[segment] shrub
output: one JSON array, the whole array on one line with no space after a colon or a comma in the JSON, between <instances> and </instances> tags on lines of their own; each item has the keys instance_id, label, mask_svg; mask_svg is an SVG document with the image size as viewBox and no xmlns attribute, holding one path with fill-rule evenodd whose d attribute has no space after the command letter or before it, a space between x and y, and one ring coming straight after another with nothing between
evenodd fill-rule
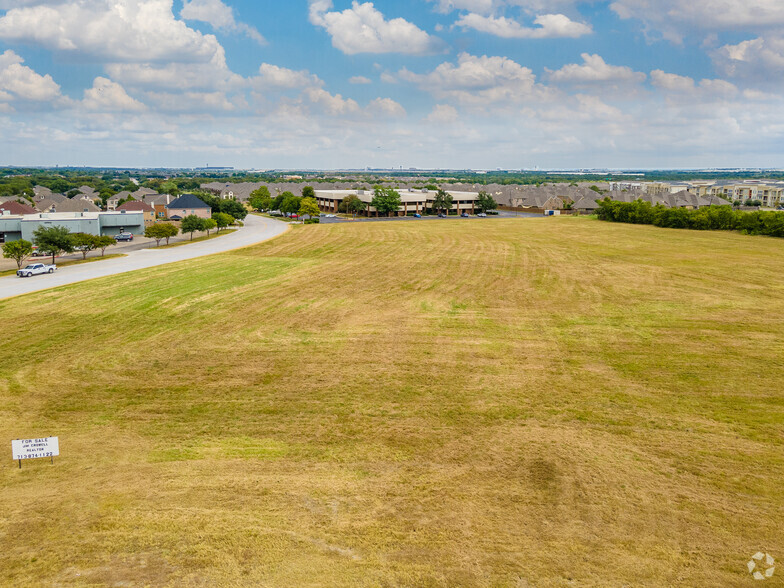
<instances>
[{"instance_id":1,"label":"shrub","mask_svg":"<svg viewBox=\"0 0 784 588\"><path fill-rule=\"evenodd\" d=\"M747 234L784 237L784 212L763 212L759 211L747 212L734 210L730 205L705 207L697 210L690 210L683 208L670 209L660 205L652 206L648 203L640 200L630 203L618 202L605 199L600 202L596 217L605 221L638 224L652 224L659 227L701 230L738 230Z\"/></svg>"}]
</instances>

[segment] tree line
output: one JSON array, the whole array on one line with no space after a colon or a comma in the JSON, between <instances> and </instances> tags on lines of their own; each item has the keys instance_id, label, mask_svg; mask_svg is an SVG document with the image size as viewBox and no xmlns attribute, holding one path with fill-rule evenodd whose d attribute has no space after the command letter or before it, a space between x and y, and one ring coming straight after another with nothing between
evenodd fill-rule
<instances>
[{"instance_id":1,"label":"tree line","mask_svg":"<svg viewBox=\"0 0 784 588\"><path fill-rule=\"evenodd\" d=\"M784 237L784 212L760 211L747 212L735 210L730 206L712 206L691 210L683 208L667 208L659 204L655 206L641 200L629 203L613 201L606 199L599 203L597 214L599 219L605 221L636 224L647 224L661 227L700 230L715 230L740 231L747 234Z\"/></svg>"},{"instance_id":2,"label":"tree line","mask_svg":"<svg viewBox=\"0 0 784 588\"><path fill-rule=\"evenodd\" d=\"M101 249L101 256L105 256L105 250L110 246L116 245L116 240L110 236L98 236L87 233L70 233L66 227L59 226L49 227L41 226L33 231L33 242L21 239L4 243L2 247L3 256L15 260L19 269L32 255L36 246L40 252L52 256L52 264L54 264L56 256L77 251L81 252L84 260L90 251Z\"/></svg>"}]
</instances>

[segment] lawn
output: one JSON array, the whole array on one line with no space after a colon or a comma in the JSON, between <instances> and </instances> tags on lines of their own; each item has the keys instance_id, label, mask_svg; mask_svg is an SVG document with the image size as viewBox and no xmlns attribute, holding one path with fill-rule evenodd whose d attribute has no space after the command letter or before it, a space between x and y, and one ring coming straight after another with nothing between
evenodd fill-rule
<instances>
[{"instance_id":1,"label":"lawn","mask_svg":"<svg viewBox=\"0 0 784 588\"><path fill-rule=\"evenodd\" d=\"M784 240L617 224L567 218L302 225L272 241L247 249L0 301L0 437L8 452L0 467L0 585L251 586L737 586L753 583L745 564L758 549L784 560ZM17 464L11 461L10 439L59 435L61 458ZM765 585L782 585L783 572Z\"/></svg>"}]
</instances>

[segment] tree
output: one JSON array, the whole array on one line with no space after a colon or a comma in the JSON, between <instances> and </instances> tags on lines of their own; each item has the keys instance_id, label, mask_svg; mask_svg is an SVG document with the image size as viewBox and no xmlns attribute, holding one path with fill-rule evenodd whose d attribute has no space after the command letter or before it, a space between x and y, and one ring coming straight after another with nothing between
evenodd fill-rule
<instances>
[{"instance_id":1,"label":"tree","mask_svg":"<svg viewBox=\"0 0 784 588\"><path fill-rule=\"evenodd\" d=\"M497 209L498 205L494 198L487 192L483 191L480 191L476 202L476 206L482 213L486 213L488 211Z\"/></svg>"},{"instance_id":2,"label":"tree","mask_svg":"<svg viewBox=\"0 0 784 588\"><path fill-rule=\"evenodd\" d=\"M33 244L30 242L23 239L3 243L2 248L3 256L7 258L12 259L17 263L18 269L21 269L25 261L32 255L33 249Z\"/></svg>"},{"instance_id":3,"label":"tree","mask_svg":"<svg viewBox=\"0 0 784 588\"><path fill-rule=\"evenodd\" d=\"M190 240L194 239L193 238L193 232L203 230L203 219L195 215L187 215L182 219L181 224L181 229L183 233L190 233Z\"/></svg>"},{"instance_id":4,"label":"tree","mask_svg":"<svg viewBox=\"0 0 784 588\"><path fill-rule=\"evenodd\" d=\"M168 194L174 196L178 196L182 193L178 185L173 181L163 183L160 187L161 193Z\"/></svg>"},{"instance_id":5,"label":"tree","mask_svg":"<svg viewBox=\"0 0 784 588\"><path fill-rule=\"evenodd\" d=\"M205 230L206 230L208 237L210 233L210 230L215 229L217 226L217 222L212 218L208 219L204 219L203 228ZM217 214L221 214L223 213L219 213Z\"/></svg>"},{"instance_id":6,"label":"tree","mask_svg":"<svg viewBox=\"0 0 784 588\"><path fill-rule=\"evenodd\" d=\"M158 223L158 225L166 228L166 233L167 233L165 237L167 246L169 243L170 238L179 235L180 230L177 226L171 223Z\"/></svg>"},{"instance_id":7,"label":"tree","mask_svg":"<svg viewBox=\"0 0 784 588\"><path fill-rule=\"evenodd\" d=\"M357 196L352 194L348 196L341 202L341 206L344 208L344 212L352 214L352 218L355 218L356 214L366 210L366 204Z\"/></svg>"},{"instance_id":8,"label":"tree","mask_svg":"<svg viewBox=\"0 0 784 588\"><path fill-rule=\"evenodd\" d=\"M300 203L302 199L288 192L290 195L284 199L280 206L280 211L290 215L299 212ZM287 194L285 191L284 194Z\"/></svg>"},{"instance_id":9,"label":"tree","mask_svg":"<svg viewBox=\"0 0 784 588\"><path fill-rule=\"evenodd\" d=\"M271 207L274 210L278 210L283 212L282 208L282 203L288 198L296 197L289 191L285 191L277 196L274 200Z\"/></svg>"},{"instance_id":10,"label":"tree","mask_svg":"<svg viewBox=\"0 0 784 588\"><path fill-rule=\"evenodd\" d=\"M433 202L433 208L437 211L444 211L448 214L449 210L452 208L453 198L450 194L440 188L437 192Z\"/></svg>"},{"instance_id":11,"label":"tree","mask_svg":"<svg viewBox=\"0 0 784 588\"><path fill-rule=\"evenodd\" d=\"M232 216L225 213L219 213L212 214L212 220L215 222L218 229L218 233L222 229L227 227L234 223L234 219Z\"/></svg>"},{"instance_id":12,"label":"tree","mask_svg":"<svg viewBox=\"0 0 784 588\"><path fill-rule=\"evenodd\" d=\"M66 227L60 226L47 227L42 225L33 231L34 242L39 248L42 251L52 255L52 264L55 264L55 257L64 252L71 253L74 249L70 234Z\"/></svg>"},{"instance_id":13,"label":"tree","mask_svg":"<svg viewBox=\"0 0 784 588\"><path fill-rule=\"evenodd\" d=\"M239 201L232 199L228 199L226 200L221 200L218 207L218 210L212 212L217 212L224 213L241 220L247 216L248 212L245 206Z\"/></svg>"},{"instance_id":14,"label":"tree","mask_svg":"<svg viewBox=\"0 0 784 588\"><path fill-rule=\"evenodd\" d=\"M81 232L83 233L75 233L70 235L74 249L80 251L85 259L88 253L97 247L96 236L91 234Z\"/></svg>"},{"instance_id":15,"label":"tree","mask_svg":"<svg viewBox=\"0 0 784 588\"><path fill-rule=\"evenodd\" d=\"M379 213L388 215L393 211L397 211L401 205L401 199L400 194L391 188L385 188L381 186L377 186L371 204Z\"/></svg>"},{"instance_id":16,"label":"tree","mask_svg":"<svg viewBox=\"0 0 784 588\"><path fill-rule=\"evenodd\" d=\"M176 235L178 231L177 227L169 223L159 223L147 227L145 230L144 236L156 240L156 247L159 246L161 240L166 239L168 245L168 239L172 236ZM172 229L176 230L173 235L170 234Z\"/></svg>"},{"instance_id":17,"label":"tree","mask_svg":"<svg viewBox=\"0 0 784 588\"><path fill-rule=\"evenodd\" d=\"M262 186L252 192L251 191L249 202L254 209L261 210L269 210L272 200L269 190L266 186Z\"/></svg>"},{"instance_id":18,"label":"tree","mask_svg":"<svg viewBox=\"0 0 784 588\"><path fill-rule=\"evenodd\" d=\"M102 258L105 254L106 247L117 245L117 241L113 237L109 236L98 236L95 240L96 244L95 248L101 250L101 254Z\"/></svg>"},{"instance_id":19,"label":"tree","mask_svg":"<svg viewBox=\"0 0 784 588\"><path fill-rule=\"evenodd\" d=\"M311 197L303 197L301 200L299 209L298 214L301 216L307 215L311 218L318 217L320 211L317 203L315 199Z\"/></svg>"},{"instance_id":20,"label":"tree","mask_svg":"<svg viewBox=\"0 0 784 588\"><path fill-rule=\"evenodd\" d=\"M315 190L310 186L305 186L302 190L302 197L305 198L314 198L315 200Z\"/></svg>"}]
</instances>

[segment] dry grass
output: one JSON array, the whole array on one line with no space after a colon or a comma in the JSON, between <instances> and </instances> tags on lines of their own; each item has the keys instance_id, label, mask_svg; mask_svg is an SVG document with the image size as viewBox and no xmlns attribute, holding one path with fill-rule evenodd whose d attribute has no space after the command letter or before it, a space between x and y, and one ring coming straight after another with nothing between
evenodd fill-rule
<instances>
[{"instance_id":1,"label":"dry grass","mask_svg":"<svg viewBox=\"0 0 784 588\"><path fill-rule=\"evenodd\" d=\"M749 583L744 563L759 548L784 559L784 354L784 241L722 233L702 233L566 219L305 225L258 247L1 301L0 439L59 434L62 458L17 466L9 458L0 467L0 585L442 586L723 586Z\"/></svg>"}]
</instances>

